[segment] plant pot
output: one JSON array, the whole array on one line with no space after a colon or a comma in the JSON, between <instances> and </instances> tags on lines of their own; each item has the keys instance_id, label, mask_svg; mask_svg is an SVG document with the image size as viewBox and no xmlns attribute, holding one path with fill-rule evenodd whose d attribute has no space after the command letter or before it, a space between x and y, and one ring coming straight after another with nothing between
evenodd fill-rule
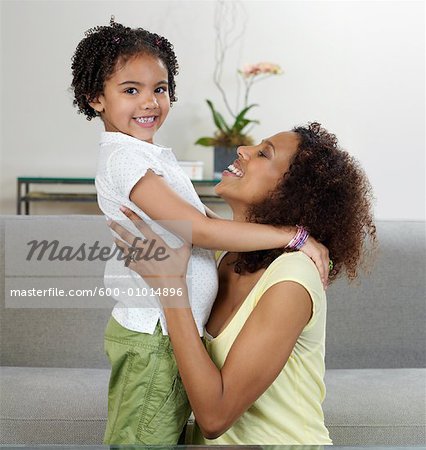
<instances>
[{"instance_id":1,"label":"plant pot","mask_svg":"<svg viewBox=\"0 0 426 450\"><path fill-rule=\"evenodd\" d=\"M214 146L214 179L221 179L223 171L231 164L237 159L237 146L230 147Z\"/></svg>"}]
</instances>

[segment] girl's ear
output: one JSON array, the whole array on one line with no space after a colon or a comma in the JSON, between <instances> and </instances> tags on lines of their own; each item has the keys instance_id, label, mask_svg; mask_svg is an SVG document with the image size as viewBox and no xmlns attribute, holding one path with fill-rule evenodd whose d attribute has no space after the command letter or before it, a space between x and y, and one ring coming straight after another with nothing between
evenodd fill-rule
<instances>
[{"instance_id":1,"label":"girl's ear","mask_svg":"<svg viewBox=\"0 0 426 450\"><path fill-rule=\"evenodd\" d=\"M96 111L99 113L103 112L104 110L104 99L102 94L96 98L89 101L89 105Z\"/></svg>"}]
</instances>

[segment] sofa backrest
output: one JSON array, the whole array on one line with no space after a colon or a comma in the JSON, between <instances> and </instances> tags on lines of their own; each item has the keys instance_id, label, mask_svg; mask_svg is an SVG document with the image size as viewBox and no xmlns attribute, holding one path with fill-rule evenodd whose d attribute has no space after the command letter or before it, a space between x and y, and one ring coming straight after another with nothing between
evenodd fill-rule
<instances>
[{"instance_id":1,"label":"sofa backrest","mask_svg":"<svg viewBox=\"0 0 426 450\"><path fill-rule=\"evenodd\" d=\"M73 244L84 243L88 244L99 240L101 245L111 245L110 234L103 216L0 216L0 294L1 298L0 309L0 363L4 366L71 367L101 368L109 366L103 350L103 333L111 312L111 306L105 301L105 307L88 308L80 305L76 308L47 307L39 308L15 308L5 307L5 285L14 278L5 277L5 266L10 267L11 261L5 261L5 248L8 244L8 258L17 259L22 255L10 248L10 241L16 241L15 229L22 228L39 229L42 223L51 228L44 235L53 237L56 229L62 228L59 234L63 236L69 236ZM88 267L91 274L99 275L97 284L101 287L104 264L98 261L90 265L76 262L67 264L75 278L70 278L71 286L77 288L83 287L85 281L84 272ZM28 229L17 243L24 245L32 238L30 230ZM50 273L58 279L62 274L56 269L61 263L54 263ZM49 287L54 285L52 278L52 283L48 280L43 282L43 287ZM48 300L54 305L62 300L57 297ZM49 264L43 259L40 266ZM30 280L29 285L24 287L31 287L34 280ZM101 303L106 300L97 296ZM21 287L19 282L13 287ZM59 284L65 282L61 279ZM36 279L33 286L37 285Z\"/></svg>"},{"instance_id":2,"label":"sofa backrest","mask_svg":"<svg viewBox=\"0 0 426 450\"><path fill-rule=\"evenodd\" d=\"M342 278L327 290L328 310L326 365L330 368L347 368L426 367L424 346L426 341L425 315L425 224L421 222L378 222L379 253L371 276L361 276L359 284L350 285ZM103 351L103 332L110 315L111 306L98 307L105 299L97 298L98 306L91 308L5 308L5 247L10 235L11 224L31 223L34 218L22 216L0 216L0 345L0 365L51 367L85 367L92 368L109 367ZM108 241L109 233L102 216L36 216L38 220L56 221L77 242ZM79 270L79 266L75 266L76 276L72 281L73 285L80 285ZM95 270L101 281L104 263L98 263ZM26 243L29 239L23 232L22 243Z\"/></svg>"},{"instance_id":3,"label":"sofa backrest","mask_svg":"<svg viewBox=\"0 0 426 450\"><path fill-rule=\"evenodd\" d=\"M341 278L330 286L327 292L327 331L326 364L327 368L379 368L426 367L426 314L425 269L426 265L425 222L391 221L378 221L376 225L379 247L371 274L361 274L358 280L352 284Z\"/></svg>"}]
</instances>

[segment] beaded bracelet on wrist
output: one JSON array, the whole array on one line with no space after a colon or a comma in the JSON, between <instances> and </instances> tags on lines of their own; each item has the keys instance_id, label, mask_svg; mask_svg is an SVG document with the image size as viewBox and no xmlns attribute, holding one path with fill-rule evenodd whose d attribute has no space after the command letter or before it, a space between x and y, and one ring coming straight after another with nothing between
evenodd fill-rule
<instances>
[{"instance_id":1,"label":"beaded bracelet on wrist","mask_svg":"<svg viewBox=\"0 0 426 450\"><path fill-rule=\"evenodd\" d=\"M287 245L284 250L291 251L297 251L301 249L306 242L309 237L309 232L302 226L297 225L297 230L296 234Z\"/></svg>"}]
</instances>

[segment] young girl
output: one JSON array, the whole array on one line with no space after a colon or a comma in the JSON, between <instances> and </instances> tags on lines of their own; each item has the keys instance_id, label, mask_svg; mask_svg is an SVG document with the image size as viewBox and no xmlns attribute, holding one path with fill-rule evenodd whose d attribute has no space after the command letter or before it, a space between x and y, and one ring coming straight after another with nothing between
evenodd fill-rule
<instances>
[{"instance_id":1,"label":"young girl","mask_svg":"<svg viewBox=\"0 0 426 450\"><path fill-rule=\"evenodd\" d=\"M189 179L180 168L171 150L153 143L154 136L167 117L171 104L176 101L174 80L178 67L172 46L165 38L140 28L132 29L116 23L112 18L110 25L92 28L78 45L72 60L74 104L90 120L99 115L105 127L101 137L96 183L99 206L106 216L115 220L124 219L131 223L119 210L121 205L129 207L149 223L159 220L168 221L170 231L177 231L173 221L191 222L193 247L191 261L193 283L190 294L191 305L199 335L201 336L217 291L217 273L213 253L209 249L225 249L231 251L249 251L286 247L295 235L296 228L234 222L206 216L206 210L197 195ZM104 440L105 444L176 444L190 413L190 407L179 376L168 335L164 313L156 298L135 298L131 293L140 292L143 281L119 261L111 260L107 264L105 278L106 285L120 292L105 333L105 348L112 367L109 387L107 428ZM328 274L328 250L306 235L301 243L304 252L315 261L324 281ZM223 174L232 177L244 177L238 168ZM273 185L275 174L266 174L264 183Z\"/></svg>"}]
</instances>

